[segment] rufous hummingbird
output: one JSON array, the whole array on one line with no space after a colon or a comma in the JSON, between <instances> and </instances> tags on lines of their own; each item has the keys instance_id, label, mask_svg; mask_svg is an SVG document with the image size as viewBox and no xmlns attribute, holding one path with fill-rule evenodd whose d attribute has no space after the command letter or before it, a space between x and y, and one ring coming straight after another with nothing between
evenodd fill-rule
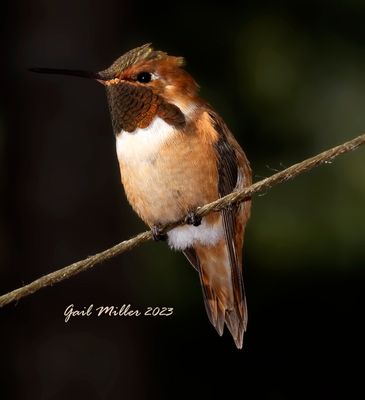
<instances>
[{"instance_id":1,"label":"rufous hummingbird","mask_svg":"<svg viewBox=\"0 0 365 400\"><path fill-rule=\"evenodd\" d=\"M39 68L31 70L37 72L58 73L91 78L103 84L106 89L116 143L116 147L122 181L128 201L140 217L152 230L155 239L161 239L160 226L186 217L187 224L170 230L167 235L168 244L172 249L181 250L200 275L206 309L209 319L221 336L226 323L238 348L242 348L243 338L247 323L247 310L242 271L242 252L244 232L250 213L250 199L222 211L212 213L200 219L193 213L197 208L231 192L250 185L252 180L250 166L244 152L222 119L207 102L198 95L198 85L183 68L184 60L153 49L149 43L125 53L108 68L97 73L83 71Z\"/></svg>"}]
</instances>

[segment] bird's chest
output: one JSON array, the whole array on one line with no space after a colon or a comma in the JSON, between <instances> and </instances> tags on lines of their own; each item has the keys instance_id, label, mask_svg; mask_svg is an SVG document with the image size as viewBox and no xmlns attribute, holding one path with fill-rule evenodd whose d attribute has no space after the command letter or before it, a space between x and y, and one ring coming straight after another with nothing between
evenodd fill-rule
<instances>
[{"instance_id":1,"label":"bird's chest","mask_svg":"<svg viewBox=\"0 0 365 400\"><path fill-rule=\"evenodd\" d=\"M187 211L216 198L216 167L207 153L210 149L199 141L199 137L193 134L189 135L175 130L161 119L156 118L149 128L137 130L133 133L122 133L117 139L117 151L122 180L128 200L140 216L149 224L163 223L172 221L182 217Z\"/></svg>"}]
</instances>

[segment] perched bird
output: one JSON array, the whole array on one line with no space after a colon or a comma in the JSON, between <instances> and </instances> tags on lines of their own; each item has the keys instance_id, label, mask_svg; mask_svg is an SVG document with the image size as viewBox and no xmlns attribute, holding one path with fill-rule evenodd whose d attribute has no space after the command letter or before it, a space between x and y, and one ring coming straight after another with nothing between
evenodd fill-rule
<instances>
[{"instance_id":1,"label":"perched bird","mask_svg":"<svg viewBox=\"0 0 365 400\"><path fill-rule=\"evenodd\" d=\"M184 60L153 49L149 43L123 54L109 68L97 73L74 70L46 69L32 69L36 72L57 73L80 76L94 79L105 85L116 142L116 147L122 181L128 201L140 217L152 230L155 239L163 239L160 226L186 217L187 225L179 226L168 232L167 239L170 247L183 253L200 275L206 311L211 322L221 336L226 323L238 348L242 347L247 321L247 310L242 271L242 252L244 232L250 213L251 200L247 200L237 206L207 215L201 220L193 213L197 208L229 193L251 184L251 169L245 154L222 119L213 108L198 95L198 85L183 68Z\"/></svg>"}]
</instances>

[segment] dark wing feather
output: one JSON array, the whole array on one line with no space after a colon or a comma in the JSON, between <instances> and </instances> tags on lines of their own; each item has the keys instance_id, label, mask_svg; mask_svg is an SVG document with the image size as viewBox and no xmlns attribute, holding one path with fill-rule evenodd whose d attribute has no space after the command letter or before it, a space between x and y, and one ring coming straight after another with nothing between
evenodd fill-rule
<instances>
[{"instance_id":1,"label":"dark wing feather","mask_svg":"<svg viewBox=\"0 0 365 400\"><path fill-rule=\"evenodd\" d=\"M236 220L239 207L233 206L222 211L222 216L225 234L225 238L230 260L235 309L226 312L226 322L229 329L237 343L242 341L243 333L246 328L247 310L244 287L243 283L242 268L236 249L235 239L236 237ZM211 112L210 115L213 121L215 129L219 135L215 147L217 152L219 181L218 186L219 196L221 197L231 192L236 188L238 176L238 162L236 152L228 140L230 133L224 122L215 113Z\"/></svg>"}]
</instances>

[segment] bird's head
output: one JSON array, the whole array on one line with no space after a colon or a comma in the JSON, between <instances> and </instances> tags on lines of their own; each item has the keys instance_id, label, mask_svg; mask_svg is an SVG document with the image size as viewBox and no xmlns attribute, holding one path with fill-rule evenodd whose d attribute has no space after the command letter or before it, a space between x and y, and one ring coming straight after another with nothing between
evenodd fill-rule
<instances>
[{"instance_id":1,"label":"bird's head","mask_svg":"<svg viewBox=\"0 0 365 400\"><path fill-rule=\"evenodd\" d=\"M97 73L75 70L68 70L37 68L32 70L36 72L57 73L84 77L97 80L106 87L114 132L118 134L122 131L133 132L136 128L147 128L156 116L158 116L177 129L184 128L186 120L193 112L199 100L197 96L198 86L190 75L183 69L184 59L179 57L170 56L164 52L154 50L149 43L129 51L120 57L108 68Z\"/></svg>"}]
</instances>

